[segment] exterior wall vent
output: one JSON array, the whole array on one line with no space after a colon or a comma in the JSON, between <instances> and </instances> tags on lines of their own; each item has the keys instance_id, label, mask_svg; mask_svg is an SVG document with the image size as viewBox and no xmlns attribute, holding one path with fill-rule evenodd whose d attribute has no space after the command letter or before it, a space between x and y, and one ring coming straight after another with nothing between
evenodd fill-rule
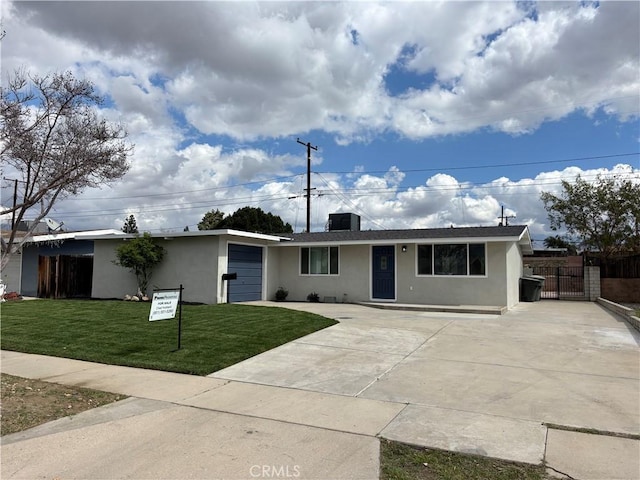
<instances>
[{"instance_id":1,"label":"exterior wall vent","mask_svg":"<svg viewBox=\"0 0 640 480\"><path fill-rule=\"evenodd\" d=\"M333 214L329 214L328 229L330 231L360 231L361 224L361 220L360 216L352 213L335 213Z\"/></svg>"}]
</instances>

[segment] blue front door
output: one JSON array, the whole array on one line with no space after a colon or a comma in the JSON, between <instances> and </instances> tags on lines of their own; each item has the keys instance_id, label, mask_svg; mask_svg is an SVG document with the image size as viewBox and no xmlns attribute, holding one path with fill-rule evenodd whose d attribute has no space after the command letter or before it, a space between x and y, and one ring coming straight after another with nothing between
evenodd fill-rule
<instances>
[{"instance_id":1,"label":"blue front door","mask_svg":"<svg viewBox=\"0 0 640 480\"><path fill-rule=\"evenodd\" d=\"M395 299L395 246L372 246L372 299L380 299L391 300Z\"/></svg>"}]
</instances>

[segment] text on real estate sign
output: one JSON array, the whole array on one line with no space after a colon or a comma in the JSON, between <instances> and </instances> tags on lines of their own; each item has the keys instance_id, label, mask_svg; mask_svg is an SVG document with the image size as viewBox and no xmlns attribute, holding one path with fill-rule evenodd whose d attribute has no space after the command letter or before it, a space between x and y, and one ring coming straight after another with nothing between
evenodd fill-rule
<instances>
[{"instance_id":1,"label":"text on real estate sign","mask_svg":"<svg viewBox=\"0 0 640 480\"><path fill-rule=\"evenodd\" d=\"M153 295L151 308L149 316L149 321L154 321L166 319L170 319L175 317L180 295L180 290L176 290L174 291L169 291L155 292Z\"/></svg>"}]
</instances>

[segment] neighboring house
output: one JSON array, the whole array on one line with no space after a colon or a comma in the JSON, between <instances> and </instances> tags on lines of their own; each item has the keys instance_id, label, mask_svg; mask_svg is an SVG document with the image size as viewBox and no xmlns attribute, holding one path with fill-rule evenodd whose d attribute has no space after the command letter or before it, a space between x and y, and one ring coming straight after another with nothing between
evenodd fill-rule
<instances>
[{"instance_id":1,"label":"neighboring house","mask_svg":"<svg viewBox=\"0 0 640 480\"><path fill-rule=\"evenodd\" d=\"M273 299L278 288L283 287L289 291L288 300L305 301L309 293L317 293L321 300L343 302L392 302L418 304L515 306L519 301L519 280L523 271L522 254L532 254L531 240L527 226L483 227L360 231L357 215L345 224L352 230L336 230L278 236L228 230L203 231L153 235L167 251L165 259L153 272L151 284L158 288L173 288L183 284L185 302L218 303ZM93 298L121 298L136 291L135 277L125 269L114 264L116 245L132 236L117 238L94 236ZM236 278L223 280L223 274L236 274ZM344 222L332 222L344 229Z\"/></svg>"}]
</instances>

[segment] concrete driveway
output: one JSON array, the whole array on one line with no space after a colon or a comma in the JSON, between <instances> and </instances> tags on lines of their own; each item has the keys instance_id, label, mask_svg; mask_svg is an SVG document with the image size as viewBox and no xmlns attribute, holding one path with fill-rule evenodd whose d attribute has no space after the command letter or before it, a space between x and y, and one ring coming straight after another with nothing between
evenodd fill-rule
<instances>
[{"instance_id":1,"label":"concrete driveway","mask_svg":"<svg viewBox=\"0 0 640 480\"><path fill-rule=\"evenodd\" d=\"M288 307L313 312L339 320L340 324L305 337L210 375L215 378L404 404L405 408L381 431L380 436L419 445L480 454L533 463L543 460L547 446L547 424L572 429L588 429L631 436L640 434L640 335L622 319L594 303L578 302L542 301L522 304L502 316L381 310L356 305L314 304L284 304ZM638 440L627 444L632 457L624 459L633 471L640 472Z\"/></svg>"},{"instance_id":2,"label":"concrete driveway","mask_svg":"<svg viewBox=\"0 0 640 480\"><path fill-rule=\"evenodd\" d=\"M3 351L0 366L3 373L120 393L131 396L126 400L1 438L1 478L272 478L276 477L325 479L378 478L379 437L435 448L478 454L536 464L544 460L551 469L578 479L640 479L640 336L621 319L593 303L548 301L522 305L502 316L381 310L356 305L292 303L270 305L299 309L338 319L340 323L205 377L201 377Z\"/></svg>"}]
</instances>

